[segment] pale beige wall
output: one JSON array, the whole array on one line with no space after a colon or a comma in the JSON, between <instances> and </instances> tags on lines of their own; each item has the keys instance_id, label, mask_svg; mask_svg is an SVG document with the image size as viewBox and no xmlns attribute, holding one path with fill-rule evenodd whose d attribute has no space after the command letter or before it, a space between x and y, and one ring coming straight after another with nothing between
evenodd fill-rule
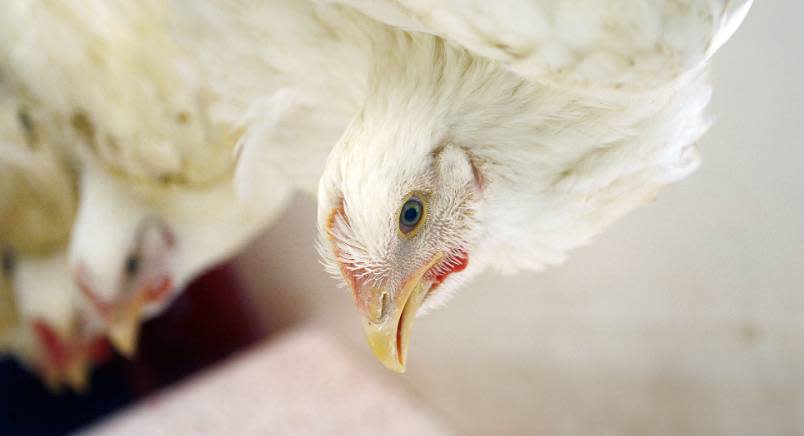
<instances>
[{"instance_id":1,"label":"pale beige wall","mask_svg":"<svg viewBox=\"0 0 804 436\"><path fill-rule=\"evenodd\" d=\"M414 388L425 404L471 434L550 434L785 435L804 434L804 111L804 3L796 1L759 1L734 39L720 52L715 61L715 125L700 145L705 163L691 179L664 190L657 201L619 222L589 246L576 251L567 264L543 273L503 277L488 273L472 284L444 309L418 321L413 338L409 374L391 377ZM240 265L270 319L279 322L316 317L367 353L350 300L321 270L314 249L314 206L311 199L298 199L286 216L240 258Z\"/></svg>"}]
</instances>

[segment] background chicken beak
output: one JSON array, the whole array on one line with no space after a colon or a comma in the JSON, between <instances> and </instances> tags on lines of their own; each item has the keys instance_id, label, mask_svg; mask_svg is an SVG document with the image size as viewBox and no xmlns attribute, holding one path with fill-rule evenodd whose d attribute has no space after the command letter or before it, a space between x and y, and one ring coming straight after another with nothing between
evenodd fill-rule
<instances>
[{"instance_id":1,"label":"background chicken beak","mask_svg":"<svg viewBox=\"0 0 804 436\"><path fill-rule=\"evenodd\" d=\"M114 314L110 322L108 335L111 343L123 356L128 357L133 356L137 346L139 331L139 325L142 309L146 298L139 291L132 301L127 304Z\"/></svg>"},{"instance_id":2,"label":"background chicken beak","mask_svg":"<svg viewBox=\"0 0 804 436\"><path fill-rule=\"evenodd\" d=\"M407 354L412 326L417 312L426 296L430 286L422 280L425 273L442 259L443 253L437 253L428 263L410 275L396 295L392 300L385 298L374 298L369 301L363 315L363 327L369 346L376 358L388 368L399 373L404 372L406 367ZM381 289L374 292L380 295L388 295L387 290Z\"/></svg>"},{"instance_id":3,"label":"background chicken beak","mask_svg":"<svg viewBox=\"0 0 804 436\"><path fill-rule=\"evenodd\" d=\"M82 393L86 392L88 384L88 372L89 366L86 358L82 356L78 356L73 359L65 370L65 378L68 384L77 392Z\"/></svg>"},{"instance_id":4,"label":"background chicken beak","mask_svg":"<svg viewBox=\"0 0 804 436\"><path fill-rule=\"evenodd\" d=\"M42 370L42 378L49 392L53 394L59 394L62 390L62 378L60 372L56 368L48 367Z\"/></svg>"}]
</instances>

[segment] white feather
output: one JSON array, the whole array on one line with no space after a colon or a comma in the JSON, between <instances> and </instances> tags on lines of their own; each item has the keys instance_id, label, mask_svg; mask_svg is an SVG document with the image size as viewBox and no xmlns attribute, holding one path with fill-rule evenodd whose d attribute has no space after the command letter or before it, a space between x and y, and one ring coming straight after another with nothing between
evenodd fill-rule
<instances>
[{"instance_id":1,"label":"white feather","mask_svg":"<svg viewBox=\"0 0 804 436\"><path fill-rule=\"evenodd\" d=\"M77 182L69 163L38 123L35 103L10 87L8 83L0 83L0 161L0 245L6 252L5 265L0 274L0 302L4 305L0 310L0 352L10 353L27 365L45 375L55 367L36 332L36 324L45 325L68 346L81 346L98 332L95 321L82 303L79 290L72 280L66 256L67 244L77 205Z\"/></svg>"},{"instance_id":2,"label":"white feather","mask_svg":"<svg viewBox=\"0 0 804 436\"><path fill-rule=\"evenodd\" d=\"M422 30L442 37L481 57L498 61L525 78L576 89L585 88L599 92L604 89L648 90L678 79L704 63L738 28L754 0L507 0L491 2L477 0L331 0L353 6L376 19L404 29Z\"/></svg>"},{"instance_id":3,"label":"white feather","mask_svg":"<svg viewBox=\"0 0 804 436\"><path fill-rule=\"evenodd\" d=\"M400 1L400 2L347 2L371 16L402 28L377 34L366 100L341 140L335 145L320 183L319 210L322 253L329 272L342 276L343 270L360 271L361 276L393 286L438 251L468 251L469 265L464 271L450 277L424 305L422 311L444 302L455 289L488 266L507 273L524 269L536 270L562 262L569 250L586 243L607 225L639 205L654 198L660 186L684 178L698 166L695 143L710 125L705 110L712 93L705 62L718 46L736 29L750 3L643 1L626 7L621 1L591 2L511 0L503 7L499 3ZM433 180L433 157L445 143L457 144L478 164L485 184L479 194L469 201L473 223L467 228L462 214L446 214L428 223L411 243L399 237L395 224L401 202L411 190L432 192L434 196L455 190L450 180ZM446 234L461 233L461 238L426 233L427 226L454 229ZM437 203L430 208L448 210L449 202ZM425 25L427 33L407 31ZM391 18L385 19L381 13L394 9Z\"/></svg>"},{"instance_id":4,"label":"white feather","mask_svg":"<svg viewBox=\"0 0 804 436\"><path fill-rule=\"evenodd\" d=\"M15 19L25 22L39 16L65 28L65 41L74 41L76 65L61 58L50 59L54 72L42 71L43 77L52 77L55 99L41 101L50 118L50 127L61 134L82 165L80 206L70 244L70 262L102 301L117 301L129 291L124 266L143 222L155 219L167 226L177 242L162 265L174 283L174 297L190 279L206 268L232 255L279 214L293 191L314 192L327 153L344 128L362 96L363 82L351 72L366 64L370 43L365 34L376 24L351 11L340 8L316 8L312 3L291 1L193 2L177 0L168 3L154 2L136 6L105 2L82 4L85 11L78 19L62 10L78 7L69 1L64 8L36 2L15 12ZM26 41L38 50L14 58L9 67L20 86L46 95L30 66L51 55L50 39L30 37L23 23L13 24L10 52ZM70 24L76 21L106 20L120 27L126 38L97 31L96 25ZM93 65L89 55L96 45L104 47L102 65ZM169 299L148 305L148 316L161 312ZM122 78L104 65L130 64ZM122 136L130 140L99 144L98 138ZM176 114L187 113L190 121L182 122ZM69 87L67 80L81 81L81 86ZM176 102L194 102L190 107Z\"/></svg>"}]
</instances>

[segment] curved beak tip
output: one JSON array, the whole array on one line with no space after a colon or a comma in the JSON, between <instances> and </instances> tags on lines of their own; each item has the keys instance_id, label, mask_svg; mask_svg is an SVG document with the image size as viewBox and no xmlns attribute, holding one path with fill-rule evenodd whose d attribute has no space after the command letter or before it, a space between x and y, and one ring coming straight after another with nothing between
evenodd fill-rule
<instances>
[{"instance_id":1,"label":"curved beak tip","mask_svg":"<svg viewBox=\"0 0 804 436\"><path fill-rule=\"evenodd\" d=\"M46 369L41 376L44 383L49 392L53 394L59 394L62 390L62 381L61 376L58 372L53 369Z\"/></svg>"},{"instance_id":2,"label":"curved beak tip","mask_svg":"<svg viewBox=\"0 0 804 436\"><path fill-rule=\"evenodd\" d=\"M119 353L128 358L132 357L136 351L138 339L138 320L132 320L123 322L116 323L110 326L108 334L110 342Z\"/></svg>"},{"instance_id":3,"label":"curved beak tip","mask_svg":"<svg viewBox=\"0 0 804 436\"><path fill-rule=\"evenodd\" d=\"M405 360L406 350L402 347L406 347L407 343L399 343L396 329L383 328L387 326L377 325L364 320L364 329L369 347L376 358L387 368L398 373L404 373L406 369Z\"/></svg>"},{"instance_id":4,"label":"curved beak tip","mask_svg":"<svg viewBox=\"0 0 804 436\"><path fill-rule=\"evenodd\" d=\"M424 265L413 273L409 277L392 297L385 297L393 294L384 289L377 290L373 293L383 297L369 300L368 305L364 310L363 327L370 348L377 359L390 370L399 373L404 373L406 369L407 354L413 322L420 307L427 295L431 285L424 280L425 274L443 258L443 253L437 253Z\"/></svg>"},{"instance_id":5,"label":"curved beak tip","mask_svg":"<svg viewBox=\"0 0 804 436\"><path fill-rule=\"evenodd\" d=\"M85 360L81 359L70 365L66 370L65 378L74 391L81 393L87 392L88 384L88 364Z\"/></svg>"},{"instance_id":6,"label":"curved beak tip","mask_svg":"<svg viewBox=\"0 0 804 436\"><path fill-rule=\"evenodd\" d=\"M128 358L132 357L136 351L138 341L140 318L145 301L142 293L138 293L136 298L126 306L120 307L118 312L114 315L109 325L108 336L111 343L122 355Z\"/></svg>"}]
</instances>

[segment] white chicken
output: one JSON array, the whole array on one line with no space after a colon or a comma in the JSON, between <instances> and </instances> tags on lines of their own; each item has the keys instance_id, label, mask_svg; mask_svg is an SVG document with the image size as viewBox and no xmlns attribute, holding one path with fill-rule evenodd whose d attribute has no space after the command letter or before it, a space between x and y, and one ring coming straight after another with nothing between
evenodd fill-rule
<instances>
[{"instance_id":1,"label":"white chicken","mask_svg":"<svg viewBox=\"0 0 804 436\"><path fill-rule=\"evenodd\" d=\"M567 251L584 243L618 217L654 196L660 186L688 175L698 164L693 144L709 126L704 111L711 93L705 62L736 29L751 4L749 0L617 1L508 0L503 2L345 0L334 4L290 0L218 2L69 0L57 3L15 0L0 18L0 57L15 84L46 104L47 123L65 143L85 145L73 151L82 163L81 203L71 241L70 260L83 293L106 322L113 340L126 354L133 351L139 317L159 313L193 275L237 249L279 212L293 188L311 192L322 170L318 191L321 246L329 271L342 277L351 289L373 351L390 369L404 370L413 316L443 302L455 289L488 266L507 271L540 268L563 261Z\"/></svg>"},{"instance_id":2,"label":"white chicken","mask_svg":"<svg viewBox=\"0 0 804 436\"><path fill-rule=\"evenodd\" d=\"M368 42L361 37L339 38L352 27L348 20L318 12L313 3L292 1L250 2L74 1L11 1L0 20L0 47L11 81L42 102L52 136L60 138L81 163L80 203L69 251L71 265L82 293L106 322L111 341L126 355L135 350L140 317L158 314L197 273L236 251L278 213L295 187L314 194L326 155L343 130L360 96L349 86L331 86L337 70L343 74L365 62ZM299 71L330 71L330 75L303 74Z\"/></svg>"},{"instance_id":3,"label":"white chicken","mask_svg":"<svg viewBox=\"0 0 804 436\"><path fill-rule=\"evenodd\" d=\"M752 2L716 0L623 2L619 1L512 0L503 2L424 1L406 0L392 2L349 0L349 4L399 29L377 35L366 100L330 156L320 184L318 213L323 255L330 272L342 278L351 290L373 353L390 369L404 372L413 317L443 303L462 284L489 267L502 271L536 270L562 262L570 250L585 243L614 220L654 197L660 187L690 174L699 163L694 145L710 124L704 111L712 94L705 63L739 25Z\"/></svg>"},{"instance_id":4,"label":"white chicken","mask_svg":"<svg viewBox=\"0 0 804 436\"><path fill-rule=\"evenodd\" d=\"M3 248L3 264L0 280L0 352L10 353L39 373L50 388L56 390L67 384L79 391L85 387L99 326L82 305L80 294L69 273L66 253L70 230L77 206L77 179L69 165L38 128L32 115L30 102L20 99L4 87L0 87L0 195L0 244Z\"/></svg>"}]
</instances>

